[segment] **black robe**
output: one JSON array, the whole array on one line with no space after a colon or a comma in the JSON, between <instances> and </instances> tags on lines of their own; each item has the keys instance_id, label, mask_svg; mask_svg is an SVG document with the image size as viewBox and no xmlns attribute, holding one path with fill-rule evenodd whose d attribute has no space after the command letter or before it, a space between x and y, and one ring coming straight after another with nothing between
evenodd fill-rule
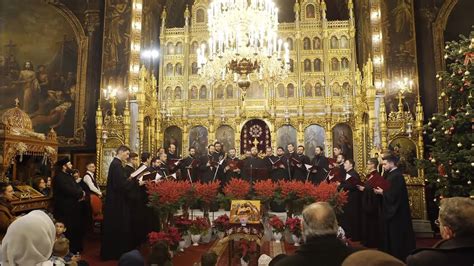
<instances>
[{"instance_id":1,"label":"black robe","mask_svg":"<svg viewBox=\"0 0 474 266\"><path fill-rule=\"evenodd\" d=\"M194 157L190 156L187 156L189 157L184 158L181 163L180 165L181 169L181 177L183 180L187 180L191 182L195 182L197 181L198 169L198 164L197 166L198 159Z\"/></svg>"},{"instance_id":2,"label":"black robe","mask_svg":"<svg viewBox=\"0 0 474 266\"><path fill-rule=\"evenodd\" d=\"M360 176L354 169L350 169L343 178L343 180L341 183L340 188L348 192L348 201L343 207L343 212L340 216L340 224L346 232L346 236L352 240L352 241L356 241L360 240L360 212L361 214L360 202L361 192L358 190L357 185L361 185Z\"/></svg>"},{"instance_id":3,"label":"black robe","mask_svg":"<svg viewBox=\"0 0 474 266\"><path fill-rule=\"evenodd\" d=\"M271 155L273 156L267 157L264 159L268 169L270 178L274 181L283 180L287 180L289 179L288 162L287 158L284 156L275 156ZM286 168L284 168L278 167L282 165Z\"/></svg>"},{"instance_id":4,"label":"black robe","mask_svg":"<svg viewBox=\"0 0 474 266\"><path fill-rule=\"evenodd\" d=\"M383 210L385 221L385 232L384 251L404 261L410 252L415 249L416 242L412 225L408 194L405 180L400 169L392 169L391 171L385 174L385 178L389 183L390 188L383 193Z\"/></svg>"},{"instance_id":5,"label":"black robe","mask_svg":"<svg viewBox=\"0 0 474 266\"><path fill-rule=\"evenodd\" d=\"M131 217L129 200L126 193L129 192L130 182L120 159L114 158L110 165L108 173L106 194L104 208L104 218L102 226L101 259L106 260L118 259L122 254L134 248L131 241L130 223Z\"/></svg>"},{"instance_id":6,"label":"black robe","mask_svg":"<svg viewBox=\"0 0 474 266\"><path fill-rule=\"evenodd\" d=\"M243 179L250 181L260 180L268 178L267 177L267 171L265 163L262 159L257 156L252 156L244 160L243 165L242 173L241 174Z\"/></svg>"},{"instance_id":7,"label":"black robe","mask_svg":"<svg viewBox=\"0 0 474 266\"><path fill-rule=\"evenodd\" d=\"M329 165L328 160L325 156L321 155L316 155L311 161L310 163L314 169L311 170L309 179L315 184L319 184L321 182L327 177L329 170Z\"/></svg>"},{"instance_id":8,"label":"black robe","mask_svg":"<svg viewBox=\"0 0 474 266\"><path fill-rule=\"evenodd\" d=\"M301 181L306 181L307 178L309 178L308 172L306 167L305 164L309 164L310 162L309 158L306 155L302 154L296 154L294 157L298 162L293 161L293 171L294 171L293 175L293 179Z\"/></svg>"},{"instance_id":9,"label":"black robe","mask_svg":"<svg viewBox=\"0 0 474 266\"><path fill-rule=\"evenodd\" d=\"M365 247L372 248L383 248L383 224L382 207L383 197L374 193L373 189L379 187L383 188L384 190L388 190L388 183L376 170L367 175L366 181L364 183L364 190L362 191L361 202L361 242Z\"/></svg>"},{"instance_id":10,"label":"black robe","mask_svg":"<svg viewBox=\"0 0 474 266\"><path fill-rule=\"evenodd\" d=\"M295 171L295 167L293 163L291 162L291 158L295 158L297 157L297 153L295 152L291 153L289 153L285 154L285 157L289 166L289 168L287 169L289 173L288 172L289 178L290 180L294 178Z\"/></svg>"},{"instance_id":11,"label":"black robe","mask_svg":"<svg viewBox=\"0 0 474 266\"><path fill-rule=\"evenodd\" d=\"M66 172L58 171L57 175L53 179L53 190L54 212L55 220L62 221L67 229L65 233L70 242L70 249L72 253L82 252L83 246L83 238L82 215L81 200L85 194L79 184L75 182L74 177Z\"/></svg>"},{"instance_id":12,"label":"black robe","mask_svg":"<svg viewBox=\"0 0 474 266\"><path fill-rule=\"evenodd\" d=\"M201 157L200 161L199 174L199 181L206 183L210 182L214 179L214 175L216 170L216 166L213 166L218 162L213 161L213 157L210 153L206 155ZM210 166L206 165L210 162Z\"/></svg>"},{"instance_id":13,"label":"black robe","mask_svg":"<svg viewBox=\"0 0 474 266\"><path fill-rule=\"evenodd\" d=\"M216 175L216 179L221 181L221 187L225 182L225 175L224 171L225 163L225 157L226 157L224 152L214 152L212 155L212 161L217 163L215 171L217 171Z\"/></svg>"}]
</instances>

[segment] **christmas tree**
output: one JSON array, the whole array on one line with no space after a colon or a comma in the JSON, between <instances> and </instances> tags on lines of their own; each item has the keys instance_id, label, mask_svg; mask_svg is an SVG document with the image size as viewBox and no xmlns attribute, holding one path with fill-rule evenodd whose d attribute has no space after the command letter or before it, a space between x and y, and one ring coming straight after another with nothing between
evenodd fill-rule
<instances>
[{"instance_id":1,"label":"christmas tree","mask_svg":"<svg viewBox=\"0 0 474 266\"><path fill-rule=\"evenodd\" d=\"M429 158L417 162L418 167L424 170L427 185L435 189L437 198L459 196L474 196L473 178L474 174L474 121L472 108L474 91L474 31L471 31L469 38L461 35L459 41L448 42L445 48L445 57L448 71L437 74L437 79L442 83L444 88L439 99L445 102L446 108L445 113L435 113L424 127L424 131L428 144L428 150Z\"/></svg>"}]
</instances>

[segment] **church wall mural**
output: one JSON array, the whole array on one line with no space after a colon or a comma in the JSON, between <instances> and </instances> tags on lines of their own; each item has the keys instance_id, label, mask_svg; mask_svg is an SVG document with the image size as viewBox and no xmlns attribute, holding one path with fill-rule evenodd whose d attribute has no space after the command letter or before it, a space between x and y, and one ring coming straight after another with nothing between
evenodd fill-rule
<instances>
[{"instance_id":1,"label":"church wall mural","mask_svg":"<svg viewBox=\"0 0 474 266\"><path fill-rule=\"evenodd\" d=\"M166 129L164 133L164 148L167 150L170 144L175 144L177 149L177 154L183 154L182 147L182 140L183 136L182 135L182 131L179 127L175 126L171 126L167 128Z\"/></svg>"},{"instance_id":2,"label":"church wall mural","mask_svg":"<svg viewBox=\"0 0 474 266\"><path fill-rule=\"evenodd\" d=\"M192 128L191 127L189 134L189 147L194 147L198 153L202 155L206 154L207 150L208 142L208 129L202 126L196 126Z\"/></svg>"},{"instance_id":3,"label":"church wall mural","mask_svg":"<svg viewBox=\"0 0 474 266\"><path fill-rule=\"evenodd\" d=\"M343 154L344 154L346 159L353 159L353 140L352 131L349 125L342 123L341 123L334 126L333 131L333 147L337 146L341 147ZM329 155L327 156L333 156L331 155L333 154Z\"/></svg>"},{"instance_id":4,"label":"church wall mural","mask_svg":"<svg viewBox=\"0 0 474 266\"><path fill-rule=\"evenodd\" d=\"M418 88L418 78L415 29L413 0L399 0L395 1L381 1L383 42L385 74L385 86L386 92L385 101L387 109L387 113L394 111L398 111L398 99L397 94L399 90L397 82L405 77L413 80L414 84L411 92L405 93L404 106L404 111L411 111L414 115Z\"/></svg>"},{"instance_id":5,"label":"church wall mural","mask_svg":"<svg viewBox=\"0 0 474 266\"><path fill-rule=\"evenodd\" d=\"M287 149L287 145L291 143L292 144L296 146L297 146L297 131L293 126L289 125L287 125L280 127L277 131L277 147L283 147L286 151Z\"/></svg>"},{"instance_id":6,"label":"church wall mural","mask_svg":"<svg viewBox=\"0 0 474 266\"><path fill-rule=\"evenodd\" d=\"M372 36L371 28L370 13L371 9L369 0L360 0L354 2L355 8L357 29L357 33L358 65L362 67L364 63L367 62L369 56L372 49L372 43L371 34Z\"/></svg>"},{"instance_id":7,"label":"church wall mural","mask_svg":"<svg viewBox=\"0 0 474 266\"><path fill-rule=\"evenodd\" d=\"M315 148L318 146L322 146L324 151L325 143L325 132L324 128L318 125L310 125L305 129L304 134L304 138L305 154L311 158L313 158L315 153Z\"/></svg>"},{"instance_id":8,"label":"church wall mural","mask_svg":"<svg viewBox=\"0 0 474 266\"><path fill-rule=\"evenodd\" d=\"M216 133L216 140L223 144L223 148L226 152L227 151L231 148L235 148L235 135L234 130L231 126L224 125L217 128Z\"/></svg>"},{"instance_id":9,"label":"church wall mural","mask_svg":"<svg viewBox=\"0 0 474 266\"><path fill-rule=\"evenodd\" d=\"M397 138L390 142L389 146L389 150L395 155L399 158L399 166L402 170L404 174L407 174L413 177L418 176L418 170L414 164L416 157L417 159L416 147L415 143L410 139L403 137L399 137L401 138Z\"/></svg>"},{"instance_id":10,"label":"church wall mural","mask_svg":"<svg viewBox=\"0 0 474 266\"><path fill-rule=\"evenodd\" d=\"M85 132L82 124L85 120L85 69L87 54L86 38L83 30L78 20L66 6L50 4L45 1L30 1L22 0L14 1L0 0L0 76L0 113L11 107L15 106L15 99L19 100L19 105L31 118L35 132L46 133L53 127L58 135L58 141L61 146L72 145L84 145Z\"/></svg>"},{"instance_id":11,"label":"church wall mural","mask_svg":"<svg viewBox=\"0 0 474 266\"><path fill-rule=\"evenodd\" d=\"M143 0L142 21L142 29L141 34L142 38L141 43L141 47L142 51L149 51L152 49L158 49L159 33L160 17L156 15L158 11L162 9L162 5L161 5L159 0ZM158 60L153 60L152 57L147 58L141 57L141 63L145 65L149 69L153 69L153 73L157 76L158 64Z\"/></svg>"}]
</instances>

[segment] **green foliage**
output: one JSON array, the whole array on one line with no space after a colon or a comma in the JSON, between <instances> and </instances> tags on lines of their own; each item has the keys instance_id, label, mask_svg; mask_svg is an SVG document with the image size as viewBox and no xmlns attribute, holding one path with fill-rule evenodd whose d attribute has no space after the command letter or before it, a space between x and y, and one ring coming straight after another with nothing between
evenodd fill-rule
<instances>
[{"instance_id":1,"label":"green foliage","mask_svg":"<svg viewBox=\"0 0 474 266\"><path fill-rule=\"evenodd\" d=\"M474 31L470 32L470 37L460 36L460 40L446 43L445 52L445 57L447 64L447 71L437 75L438 80L443 83L444 90L439 99L444 101L447 107L445 113L435 113L424 127L424 133L427 137L428 143L429 158L417 161L417 166L424 170L427 184L435 188L437 197L467 196L474 195L473 177L474 167L474 143L473 124L474 120L472 107L474 92Z\"/></svg>"}]
</instances>

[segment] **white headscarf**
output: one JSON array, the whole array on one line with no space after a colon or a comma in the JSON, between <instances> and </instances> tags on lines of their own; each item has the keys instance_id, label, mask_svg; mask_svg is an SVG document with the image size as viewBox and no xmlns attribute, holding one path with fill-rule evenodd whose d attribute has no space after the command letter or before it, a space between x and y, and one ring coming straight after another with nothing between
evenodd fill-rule
<instances>
[{"instance_id":1,"label":"white headscarf","mask_svg":"<svg viewBox=\"0 0 474 266\"><path fill-rule=\"evenodd\" d=\"M35 210L22 217L19 218L10 225L2 242L2 266L11 266L36 265L47 261L51 256L55 238L55 227L50 217L45 213L43 211Z\"/></svg>"}]
</instances>

